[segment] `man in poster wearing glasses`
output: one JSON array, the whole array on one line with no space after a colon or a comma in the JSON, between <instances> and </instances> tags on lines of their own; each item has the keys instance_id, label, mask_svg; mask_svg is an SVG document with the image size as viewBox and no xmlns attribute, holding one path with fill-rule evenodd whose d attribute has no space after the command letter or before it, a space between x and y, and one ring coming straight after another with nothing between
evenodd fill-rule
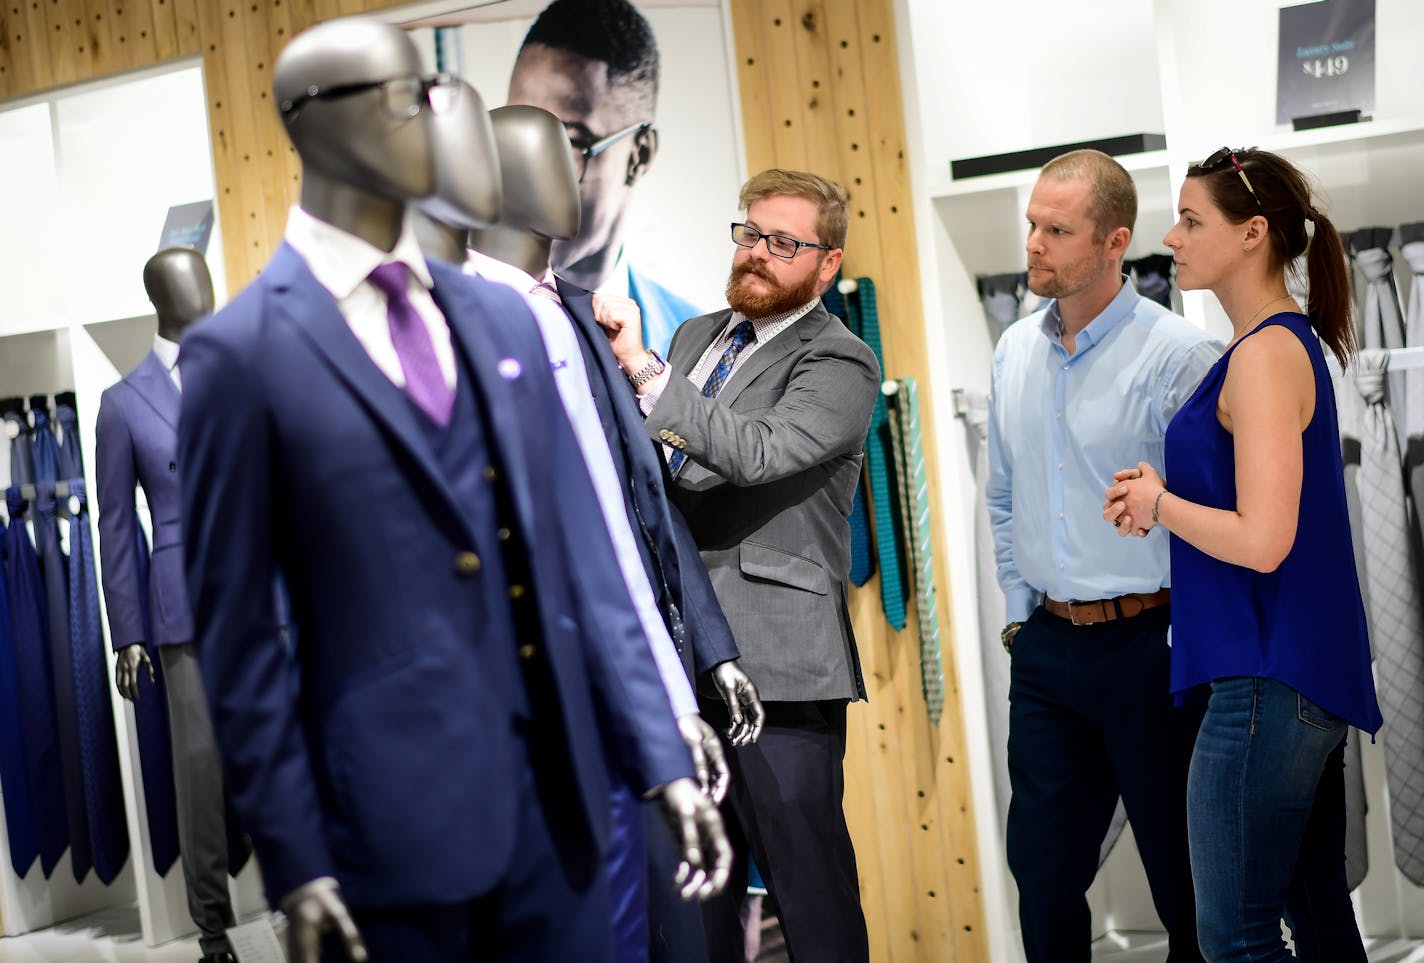
<instances>
[{"instance_id":1,"label":"man in poster wearing glasses","mask_svg":"<svg viewBox=\"0 0 1424 963\"><path fill-rule=\"evenodd\" d=\"M581 230L573 240L555 242L552 258L556 274L586 289L631 298L640 307L646 344L665 352L677 325L702 311L642 273L629 261L624 244L634 187L650 168L658 153L658 133L654 123L660 66L656 39L645 17L627 0L555 0L538 16L525 37L511 76L507 103L531 105L548 110L563 121L574 151L582 208Z\"/></svg>"}]
</instances>

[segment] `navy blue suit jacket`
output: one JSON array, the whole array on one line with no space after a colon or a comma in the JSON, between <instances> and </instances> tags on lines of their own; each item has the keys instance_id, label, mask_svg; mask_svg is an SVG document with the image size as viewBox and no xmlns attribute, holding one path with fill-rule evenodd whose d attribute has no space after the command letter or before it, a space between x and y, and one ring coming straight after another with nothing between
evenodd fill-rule
<instances>
[{"instance_id":1,"label":"navy blue suit jacket","mask_svg":"<svg viewBox=\"0 0 1424 963\"><path fill-rule=\"evenodd\" d=\"M654 506L655 510L640 512L651 534L671 592L684 620L691 645L691 660L683 653L690 676L704 672L723 661L739 658L739 650L686 521L667 496L672 483L659 445L648 436L635 394L615 358L605 333L593 318L592 292L557 278L557 288L566 310L580 329L580 337L593 346L601 371L589 373L591 378L602 376L610 395L626 446L631 485L638 489L639 506ZM649 570L649 579L655 589L659 584L658 572Z\"/></svg>"},{"instance_id":2,"label":"navy blue suit jacket","mask_svg":"<svg viewBox=\"0 0 1424 963\"><path fill-rule=\"evenodd\" d=\"M103 582L112 645L115 650L146 640L156 645L184 644L193 640L192 620L184 577L180 496L176 462L181 395L161 361L151 351L133 371L102 393L96 424L96 473ZM135 487L142 486L151 514L153 541L147 584L142 586ZM142 604L146 593L152 638L145 631Z\"/></svg>"},{"instance_id":3,"label":"navy blue suit jacket","mask_svg":"<svg viewBox=\"0 0 1424 963\"><path fill-rule=\"evenodd\" d=\"M232 801L254 841L272 902L314 877L335 875L352 905L370 907L455 902L488 892L511 864L518 789L527 776L504 699L481 675L481 646L516 646L525 640L491 637L482 599L454 562L475 540L469 513L450 491L409 405L374 364L298 253L284 244L260 276L223 311L192 329L184 341L180 460L190 589L199 655ZM636 793L693 772L612 552L597 503L556 390L534 319L518 294L433 262L434 295L491 415L489 445L502 465L536 588L543 652L553 674L563 734L571 758L574 819L550 827L562 845L597 854L607 834L608 783L605 749ZM261 600L279 569L286 579L297 633L295 674Z\"/></svg>"}]
</instances>

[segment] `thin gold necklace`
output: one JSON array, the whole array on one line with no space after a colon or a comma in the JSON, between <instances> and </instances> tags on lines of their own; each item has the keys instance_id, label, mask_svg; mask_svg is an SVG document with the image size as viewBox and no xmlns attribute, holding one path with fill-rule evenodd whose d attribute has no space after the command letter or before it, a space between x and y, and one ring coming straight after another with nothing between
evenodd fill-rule
<instances>
[{"instance_id":1,"label":"thin gold necklace","mask_svg":"<svg viewBox=\"0 0 1424 963\"><path fill-rule=\"evenodd\" d=\"M1267 307L1280 301L1288 299L1294 300L1290 294L1278 296L1262 304L1241 329L1241 333L1232 339L1232 345L1243 336L1252 330L1252 325Z\"/></svg>"}]
</instances>

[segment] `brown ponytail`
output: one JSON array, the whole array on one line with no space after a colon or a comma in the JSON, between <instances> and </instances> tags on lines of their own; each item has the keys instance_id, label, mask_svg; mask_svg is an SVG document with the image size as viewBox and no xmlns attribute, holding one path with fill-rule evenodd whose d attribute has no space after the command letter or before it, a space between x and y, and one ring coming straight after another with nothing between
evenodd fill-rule
<instances>
[{"instance_id":1,"label":"brown ponytail","mask_svg":"<svg viewBox=\"0 0 1424 963\"><path fill-rule=\"evenodd\" d=\"M1219 153L1207 162L1189 168L1186 176L1203 178L1215 204L1232 223L1242 223L1259 213L1269 223L1272 265L1283 270L1305 252L1309 290L1307 314L1314 330L1344 367L1355 350L1355 341L1349 270L1342 240L1330 220L1312 204L1311 190L1304 174L1282 156L1253 148ZM1233 154L1250 183L1250 189L1228 161ZM1314 223L1313 237L1307 230L1306 220Z\"/></svg>"}]
</instances>

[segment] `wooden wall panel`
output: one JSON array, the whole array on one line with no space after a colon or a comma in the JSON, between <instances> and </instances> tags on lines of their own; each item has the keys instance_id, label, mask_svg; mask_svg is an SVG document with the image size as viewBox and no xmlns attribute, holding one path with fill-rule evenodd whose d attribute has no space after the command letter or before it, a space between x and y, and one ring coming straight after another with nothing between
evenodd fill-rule
<instances>
[{"instance_id":1,"label":"wooden wall panel","mask_svg":"<svg viewBox=\"0 0 1424 963\"><path fill-rule=\"evenodd\" d=\"M915 376L923 397L923 430L931 493L937 493L933 447L934 390L929 381L909 183L892 10L889 0L791 0L790 4L731 0L748 164L751 172L772 166L808 168L841 181L850 192L850 227L845 260L846 276L867 276L876 282L887 377ZM846 811L856 845L873 957L884 961L979 961L987 958L978 856L957 689L943 531L936 530L937 582L946 693L945 713L938 728L929 724L922 696L914 611L904 632L895 633L882 617L878 577L852 593L852 613L871 700L850 710Z\"/></svg>"},{"instance_id":2,"label":"wooden wall panel","mask_svg":"<svg viewBox=\"0 0 1424 963\"><path fill-rule=\"evenodd\" d=\"M887 376L915 376L923 397L923 433L931 493L937 492L933 386L929 384L891 0L729 0L749 170L780 166L812 169L843 182L850 193L851 227L845 258L847 276L870 276L877 285ZM935 534L946 700L942 724L929 726L921 693L913 607L904 632L891 631L880 610L878 578L852 593L851 606L871 701L851 707L848 739L846 812L856 844L873 958L880 963L986 960L977 850L954 663L943 526ZM0 0L0 100L186 56L202 56L230 295L255 276L280 240L287 209L299 195L300 169L271 103L271 65L289 38L322 19L396 5L388 0Z\"/></svg>"}]
</instances>

